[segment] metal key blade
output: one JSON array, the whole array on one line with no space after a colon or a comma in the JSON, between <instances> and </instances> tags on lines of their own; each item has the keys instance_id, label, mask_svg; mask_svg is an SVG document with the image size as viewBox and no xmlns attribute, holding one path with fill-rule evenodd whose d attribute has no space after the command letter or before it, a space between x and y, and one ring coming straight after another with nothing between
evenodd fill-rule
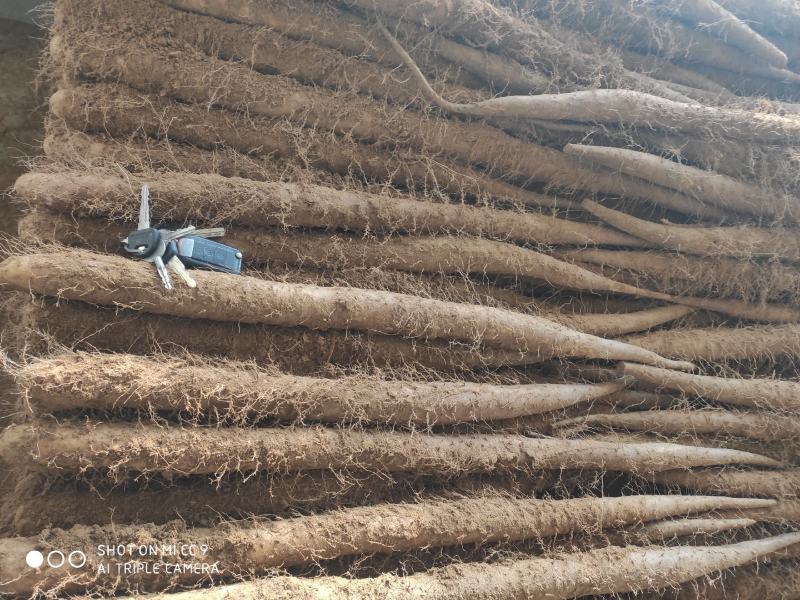
<instances>
[{"instance_id":1,"label":"metal key blade","mask_svg":"<svg viewBox=\"0 0 800 600\"><path fill-rule=\"evenodd\" d=\"M153 259L157 272L161 279L164 286L167 290L172 290L173 286L168 272L160 255L153 258Z\"/></svg>"},{"instance_id":2,"label":"metal key blade","mask_svg":"<svg viewBox=\"0 0 800 600\"><path fill-rule=\"evenodd\" d=\"M192 234L193 236L207 238L223 237L225 234L225 228L210 228L196 229Z\"/></svg>"},{"instance_id":3,"label":"metal key blade","mask_svg":"<svg viewBox=\"0 0 800 600\"><path fill-rule=\"evenodd\" d=\"M145 184L141 189L141 195L139 216L138 225L139 230L150 228L150 216L149 193L149 186Z\"/></svg>"},{"instance_id":4,"label":"metal key blade","mask_svg":"<svg viewBox=\"0 0 800 600\"><path fill-rule=\"evenodd\" d=\"M161 230L162 239L166 242L173 240L178 239L185 236L189 234L193 234L196 228L193 226L189 226L184 228L173 231L167 230Z\"/></svg>"},{"instance_id":5,"label":"metal key blade","mask_svg":"<svg viewBox=\"0 0 800 600\"><path fill-rule=\"evenodd\" d=\"M177 256L173 256L166 265L181 277L188 287L193 288L197 288L197 283L189 274L183 263L181 261Z\"/></svg>"}]
</instances>

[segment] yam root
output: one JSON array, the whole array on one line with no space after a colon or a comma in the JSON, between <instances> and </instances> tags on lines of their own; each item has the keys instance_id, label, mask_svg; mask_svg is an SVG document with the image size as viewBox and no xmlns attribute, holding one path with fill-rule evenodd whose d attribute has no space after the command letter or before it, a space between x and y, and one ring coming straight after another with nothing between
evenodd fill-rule
<instances>
[{"instance_id":1,"label":"yam root","mask_svg":"<svg viewBox=\"0 0 800 600\"><path fill-rule=\"evenodd\" d=\"M621 367L621 372L657 389L666 389L688 394L709 400L744 407L767 408L776 410L800 411L800 383L791 381L767 379L741 379L716 377L693 374L677 374L666 370L649 368L625 362Z\"/></svg>"},{"instance_id":2,"label":"yam root","mask_svg":"<svg viewBox=\"0 0 800 600\"><path fill-rule=\"evenodd\" d=\"M794 359L800 356L800 328L794 324L780 326L755 326L734 328L730 327L659 331L627 338L629 342L643 347L668 357L713 362L736 361L779 361L785 358Z\"/></svg>"},{"instance_id":3,"label":"yam root","mask_svg":"<svg viewBox=\"0 0 800 600\"><path fill-rule=\"evenodd\" d=\"M686 165L664 158L635 150L578 144L568 144L564 149L566 154L578 157L617 171L643 179L657 185L678 191L699 201L715 205L727 210L796 223L800 217L800 199L781 196L773 192L769 192L751 184L736 180L727 176Z\"/></svg>"},{"instance_id":4,"label":"yam root","mask_svg":"<svg viewBox=\"0 0 800 600\"><path fill-rule=\"evenodd\" d=\"M600 427L625 430L650 432L663 435L700 434L726 435L768 441L779 439L791 439L800 437L800 422L797 418L762 414L740 413L717 410L659 410L655 411L640 411L623 414L598 414L572 418L555 423L553 427L573 431L589 427Z\"/></svg>"},{"instance_id":5,"label":"yam root","mask_svg":"<svg viewBox=\"0 0 800 600\"><path fill-rule=\"evenodd\" d=\"M667 360L634 346L577 332L545 319L504 310L451 303L388 292L278 283L220 273L197 272L194 276L198 284L195 289L179 287L167 294L149 265L119 257L105 256L79 250L66 250L62 252L10 257L0 264L0 281L14 289L109 306L130 307L156 314L242 323L294 326L323 330L353 330L426 339L458 340L469 343L483 342L496 347L533 354L538 357L570 356L646 362L670 368L692 369L691 363Z\"/></svg>"},{"instance_id":6,"label":"yam root","mask_svg":"<svg viewBox=\"0 0 800 600\"><path fill-rule=\"evenodd\" d=\"M446 435L369 432L315 428L265 429L237 429L234 436L228 428L136 426L130 424L52 425L42 423L32 433L27 426L13 427L4 433L2 444L5 451L34 448L32 459L40 469L76 472L91 469L106 472L113 478L124 478L126 472L199 474L267 471L274 472L351 468L357 470L430 474L487 473L506 470L593 469L629 472L651 472L678 468L740 464L774 467L781 463L763 456L736 450L695 447L664 443L623 443L552 439L537 439L514 435Z\"/></svg>"},{"instance_id":7,"label":"yam root","mask_svg":"<svg viewBox=\"0 0 800 600\"><path fill-rule=\"evenodd\" d=\"M664 588L693 580L699 577L750 563L798 543L800 534L789 533L773 537L719 546L694 546L630 548L610 548L568 555L555 559L541 558L494 564L461 564L410 576L385 575L371 579L347 579L335 577L305 578L275 577L208 590L198 590L174 594L174 600L213 600L234 597L250 600L269 597L278 600L325 597L335 599L381 597L386 599L427 598L446 599L459 598L469 600L494 596L517 600L538 596L566 600L570 598Z\"/></svg>"},{"instance_id":8,"label":"yam root","mask_svg":"<svg viewBox=\"0 0 800 600\"><path fill-rule=\"evenodd\" d=\"M414 75L421 90L430 102L450 113L489 118L506 118L538 119L548 121L574 121L607 124L631 125L646 123L656 127L691 133L699 128L724 137L766 143L787 143L798 134L799 125L791 118L756 112L721 108L685 103L631 90L612 89L608 90L597 89L555 94L543 94L531 96L505 96L472 103L456 103L446 100L433 89L412 59L392 35L384 28L384 34L390 41L405 67Z\"/></svg>"},{"instance_id":9,"label":"yam root","mask_svg":"<svg viewBox=\"0 0 800 600\"><path fill-rule=\"evenodd\" d=\"M800 238L792 229L769 229L750 226L714 227L691 227L649 222L606 207L592 201L587 200L582 203L584 208L607 223L625 232L654 242L663 247L686 253L704 256L727 256L745 258L778 258L791 262L800 262Z\"/></svg>"},{"instance_id":10,"label":"yam root","mask_svg":"<svg viewBox=\"0 0 800 600\"><path fill-rule=\"evenodd\" d=\"M123 178L103 173L58 172L54 173L26 173L15 182L14 194L33 205L76 216L105 218L130 221L137 218L139 190L142 184L148 184L153 214L164 220L199 220L210 225L234 223L251 227L291 226L361 232L390 233L395 231L426 234L457 232L525 243L581 245L590 244L625 246L647 244L637 238L595 225L565 220L539 213L502 210L459 204L434 203L410 198L399 198L313 185L276 182L256 182L239 178L181 173L141 173Z\"/></svg>"},{"instance_id":11,"label":"yam root","mask_svg":"<svg viewBox=\"0 0 800 600\"><path fill-rule=\"evenodd\" d=\"M723 468L665 471L653 476L654 481L663 485L674 486L697 491L747 497L770 497L792 499L800 497L800 469L790 469L778 471L746 471Z\"/></svg>"},{"instance_id":12,"label":"yam root","mask_svg":"<svg viewBox=\"0 0 800 600\"><path fill-rule=\"evenodd\" d=\"M737 510L767 506L775 501L711 497L639 496L623 498L591 498L554 501L504 498L500 495L476 498L358 507L327 513L269 522L256 522L250 525L222 524L213 529L199 528L177 531L168 527L147 527L145 534L140 526L96 528L77 527L67 531L54 530L43 539L4 539L0 545L14 547L25 541L30 548L97 547L111 536L121 540L141 540L142 534L163 544L177 537L185 543L207 546L206 562L216 564L222 576L239 576L266 571L271 568L302 564L349 555L408 551L420 548L516 541L564 534L584 528L607 528L712 510ZM3 581L14 582L0 587L6 593L29 594L36 589L47 590L65 582L70 586L91 587L95 582L97 567L94 554L86 553L92 557L83 571L59 570L47 567L18 574L18 570L0 573ZM167 582L188 585L200 580L205 575L190 573L175 578L143 573L115 582L117 590L159 587Z\"/></svg>"},{"instance_id":13,"label":"yam root","mask_svg":"<svg viewBox=\"0 0 800 600\"><path fill-rule=\"evenodd\" d=\"M128 408L163 411L187 411L198 414L210 412L221 417L271 417L290 421L298 419L327 422L368 421L424 425L506 419L547 412L606 396L623 389L620 383L592 384L563 384L496 385L461 382L381 381L374 378L353 376L328 379L294 376L272 372L241 363L210 364L196 358L163 357L151 358L120 354L92 354L78 353L31 362L15 372L16 381L34 410L43 413L79 409L117 410Z\"/></svg>"}]
</instances>

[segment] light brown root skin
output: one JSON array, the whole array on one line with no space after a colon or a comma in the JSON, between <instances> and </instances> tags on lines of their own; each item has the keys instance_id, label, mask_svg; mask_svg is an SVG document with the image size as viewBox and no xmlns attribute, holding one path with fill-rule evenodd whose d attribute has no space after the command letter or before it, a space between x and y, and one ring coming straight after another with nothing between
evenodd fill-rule
<instances>
[{"instance_id":1,"label":"light brown root skin","mask_svg":"<svg viewBox=\"0 0 800 600\"><path fill-rule=\"evenodd\" d=\"M722 468L713 469L664 471L653 476L654 481L662 485L677 486L685 489L737 496L757 497L762 496L791 499L800 498L800 469L792 469L777 471L746 471Z\"/></svg>"},{"instance_id":2,"label":"light brown root skin","mask_svg":"<svg viewBox=\"0 0 800 600\"><path fill-rule=\"evenodd\" d=\"M800 300L800 270L772 261L766 263L751 259L737 259L722 257L701 257L671 252L612 250L587 248L583 249L557 252L556 257L586 265L597 265L599 274L630 285L651 289L676 296L705 296L741 299L751 303L765 300Z\"/></svg>"},{"instance_id":3,"label":"light brown root skin","mask_svg":"<svg viewBox=\"0 0 800 600\"><path fill-rule=\"evenodd\" d=\"M795 198L781 197L774 193L770 193L754 185L735 180L727 176L686 165L654 155L627 149L573 144L568 144L564 150L566 154L589 160L605 167L643 179L651 183L679 191L699 201L717 205L722 209L776 219L785 219L795 223L800 217L800 204Z\"/></svg>"},{"instance_id":4,"label":"light brown root skin","mask_svg":"<svg viewBox=\"0 0 800 600\"><path fill-rule=\"evenodd\" d=\"M255 522L249 525L222 524L213 529L143 526L93 528L78 526L68 530L52 530L41 538L15 539L14 544L27 543L28 547L43 550L64 548L95 548L113 538L123 543L133 542L144 543L143 536L164 545L173 542L209 546L204 562L217 564L222 576L241 576L283 566L297 565L349 555L408 551L420 548L516 541L560 535L582 530L610 528L713 510L744 510L770 507L774 501L711 497L646 496L573 499L554 501L505 498L499 495L471 499L445 500L351 508L329 513L268 522ZM71 576L77 578L71 584L92 586L98 567L96 555L91 554L84 570L30 569L22 573L5 571L0 560L0 578L14 583L0 587L2 591L28 594L38 587L49 589ZM154 588L169 583L192 584L203 576L191 574L174 578L144 574L121 578L115 589ZM194 558L178 558L179 562L194 562ZM1 547L13 542L7 538L0 542Z\"/></svg>"},{"instance_id":5,"label":"light brown root skin","mask_svg":"<svg viewBox=\"0 0 800 600\"><path fill-rule=\"evenodd\" d=\"M792 119L777 117L770 114L710 107L668 99L636 91L616 89L586 90L561 94L545 94L522 96L506 96L470 103L455 103L447 100L433 90L412 60L385 28L384 33L406 67L413 73L418 84L429 101L451 113L489 118L498 117L619 124L649 123L657 127L692 132L700 125L726 137L756 141L785 143L797 134L798 126Z\"/></svg>"},{"instance_id":6,"label":"light brown root skin","mask_svg":"<svg viewBox=\"0 0 800 600\"><path fill-rule=\"evenodd\" d=\"M142 183L149 185L152 211L160 219L197 219L210 224L233 223L250 227L282 227L291 226L363 232L388 233L397 231L424 234L456 232L524 243L541 244L639 246L647 244L636 238L597 226L558 218L542 213L525 213L459 204L434 203L412 198L392 197L307 184L272 182L256 182L244 179L182 173L143 173L122 179L105 173L61 172L57 173L26 173L15 182L14 194L29 203L65 214L135 221L138 211L138 196Z\"/></svg>"},{"instance_id":7,"label":"light brown root skin","mask_svg":"<svg viewBox=\"0 0 800 600\"><path fill-rule=\"evenodd\" d=\"M21 291L33 291L50 296L85 301L108 306L130 307L157 314L232 322L303 327L322 330L351 330L373 332L413 338L455 340L471 343L482 342L495 347L532 354L538 357L571 356L645 362L671 368L693 369L692 364L666 360L636 347L578 332L545 319L504 310L432 300L397 293L270 282L250 277L198 271L194 273L198 286L192 289L179 285L167 294L150 265L120 257L106 256L78 250L65 250L58 253L10 257L0 264L0 282Z\"/></svg>"},{"instance_id":8,"label":"light brown root skin","mask_svg":"<svg viewBox=\"0 0 800 600\"><path fill-rule=\"evenodd\" d=\"M547 412L603 397L623 389L620 383L590 385L566 384L498 385L446 382L382 381L367 377L345 377L325 379L286 375L239 363L210 364L196 358L148 358L131 355L78 354L35 361L16 372L17 381L35 411L44 413L75 409L119 410L124 408L201 413L210 412L223 418L277 418L287 421L302 419L327 422L370 421L424 426L449 423L508 419Z\"/></svg>"},{"instance_id":9,"label":"light brown root skin","mask_svg":"<svg viewBox=\"0 0 800 600\"><path fill-rule=\"evenodd\" d=\"M554 424L556 428L573 430L590 427L597 427L648 432L664 435L687 434L717 434L769 441L780 439L793 439L800 438L800 418L748 413L736 413L718 410L672 411L663 411L659 410L620 414L592 415L565 420Z\"/></svg>"},{"instance_id":10,"label":"light brown root skin","mask_svg":"<svg viewBox=\"0 0 800 600\"><path fill-rule=\"evenodd\" d=\"M796 382L767 379L732 379L692 374L681 374L665 370L624 363L621 367L621 372L657 389L666 389L696 396L709 400L745 407L766 408L781 410L800 411L800 383Z\"/></svg>"},{"instance_id":11,"label":"light brown root skin","mask_svg":"<svg viewBox=\"0 0 800 600\"><path fill-rule=\"evenodd\" d=\"M727 256L743 258L777 258L791 262L800 262L800 239L794 230L761 228L750 226L726 227L688 227L655 223L637 218L619 211L608 208L592 201L587 200L582 203L583 208L610 225L630 234L680 252L705 256Z\"/></svg>"},{"instance_id":12,"label":"light brown root skin","mask_svg":"<svg viewBox=\"0 0 800 600\"><path fill-rule=\"evenodd\" d=\"M225 428L135 427L113 424L98 424L84 427L65 424L56 427L41 424L32 435L22 426L10 429L4 435L4 445L18 444L27 439L35 450L34 460L43 469L76 472L86 469L101 469L117 476L132 471L192 474L267 471L289 471L352 468L357 470L451 474L501 471L575 468L643 472L676 469L679 465L689 467L743 464L775 467L779 461L748 452L660 443L625 443L529 438L513 435L436 435L351 431L320 428L262 429L237 429L235 437Z\"/></svg>"},{"instance_id":13,"label":"light brown root skin","mask_svg":"<svg viewBox=\"0 0 800 600\"><path fill-rule=\"evenodd\" d=\"M505 199L521 204L546 208L577 208L572 201L530 191L484 172L449 161L440 156L433 162L430 155L417 151L357 142L348 137L319 134L310 128L287 127L285 123L253 114L246 117L237 112L177 103L153 94L141 93L121 84L92 84L58 90L50 99L50 111L75 130L110 135L117 139L148 136L148 142L167 139L211 151L223 145L233 156L221 161L225 171L234 173L255 161L269 163L269 157L278 157L294 162L307 173L309 165L319 170L345 176L355 175L409 189L463 197ZM116 152L128 161L131 153L139 154L126 145ZM303 161L298 161L298 147L302 147ZM636 186L628 186L627 190L634 191Z\"/></svg>"},{"instance_id":14,"label":"light brown root skin","mask_svg":"<svg viewBox=\"0 0 800 600\"><path fill-rule=\"evenodd\" d=\"M522 600L537 596L562 600L589 595L618 593L662 588L686 582L705 575L747 564L800 542L800 534L791 533L769 538L719 546L623 548L614 547L569 555L559 559L541 558L494 564L461 564L410 576L385 575L366 579L346 579L338 577L305 578L275 577L213 589L185 592L173 595L173 600L221 600L225 598L293 600L324 597L334 599L379 597L385 600L396 600L412 598L442 600L457 597L466 600L493 597Z\"/></svg>"},{"instance_id":15,"label":"light brown root skin","mask_svg":"<svg viewBox=\"0 0 800 600\"><path fill-rule=\"evenodd\" d=\"M420 368L449 372L533 363L533 358L525 354L471 345L426 342L382 335L361 335L353 332L311 331L305 329L242 324L170 317L125 309L102 308L79 302L55 301L40 297L32 299L28 293L18 292L9 294L8 304L9 314L18 314L26 326L19 333L18 347L41 347L41 332L62 346L82 350L103 350L136 354L183 353L188 349L199 354L232 360L253 361L261 365L283 369L297 374L310 373L316 374L331 367L396 369Z\"/></svg>"},{"instance_id":16,"label":"light brown root skin","mask_svg":"<svg viewBox=\"0 0 800 600\"><path fill-rule=\"evenodd\" d=\"M714 328L658 331L643 335L627 337L626 341L643 347L668 357L689 360L717 362L728 361L780 361L786 359L798 359L800 355L800 325L784 325L782 326L758 326L735 328Z\"/></svg>"},{"instance_id":17,"label":"light brown root skin","mask_svg":"<svg viewBox=\"0 0 800 600\"><path fill-rule=\"evenodd\" d=\"M555 288L651 295L645 291L599 277L589 271L532 250L489 240L444 236L397 236L384 239L361 238L295 231L291 233L230 227L226 231L226 243L242 251L247 263L261 265L286 265L323 271L333 269L376 269L426 275L473 273L480 276L488 273L543 282ZM131 226L90 217L78 220L44 211L34 211L19 221L19 237L28 242L52 242L104 252L120 250L115 243L126 235ZM673 305L639 311L610 314L562 314L550 307L527 311L589 334L610 337L646 330L693 313L694 308ZM505 305L517 307L527 297L516 297ZM510 300L508 295L497 295Z\"/></svg>"}]
</instances>

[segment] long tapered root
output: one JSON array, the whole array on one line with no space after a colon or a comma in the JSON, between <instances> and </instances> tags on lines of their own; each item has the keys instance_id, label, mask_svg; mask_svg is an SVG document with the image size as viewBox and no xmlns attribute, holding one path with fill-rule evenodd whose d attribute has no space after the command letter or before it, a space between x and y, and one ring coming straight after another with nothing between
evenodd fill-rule
<instances>
[{"instance_id":1,"label":"long tapered root","mask_svg":"<svg viewBox=\"0 0 800 600\"><path fill-rule=\"evenodd\" d=\"M800 383L789 381L766 379L740 379L716 377L693 374L685 376L660 369L641 368L637 365L625 363L620 367L621 372L658 389L666 389L701 397L705 399L744 407L767 408L778 410L790 410L794 412L800 410Z\"/></svg>"},{"instance_id":2,"label":"long tapered root","mask_svg":"<svg viewBox=\"0 0 800 600\"><path fill-rule=\"evenodd\" d=\"M184 411L200 414L208 413L233 419L276 418L287 421L305 419L324 422L367 421L427 426L437 424L508 419L547 412L610 395L624 388L621 383L587 385L575 384L492 385L461 382L384 381L358 376L329 379L294 376L231 362L216 364L194 358L163 357L149 358L127 355L84 354L79 353L29 363L15 373L17 382L36 412L43 413L78 409Z\"/></svg>"},{"instance_id":3,"label":"long tapered root","mask_svg":"<svg viewBox=\"0 0 800 600\"><path fill-rule=\"evenodd\" d=\"M115 424L98 424L85 427L64 424L58 428L43 424L32 433L22 426L7 431L3 439L3 447L21 450L20 444L30 443L35 450L32 459L41 468L76 472L86 469L106 470L114 474L136 471L191 474L265 471L289 471L350 468L357 470L451 474L462 472L491 472L497 470L540 470L569 468L643 472L669 470L683 466L692 467L736 464L779 466L779 461L744 451L685 446L666 443L622 443L551 439L532 439L514 435L498 436L475 434L459 436L348 431L319 428L267 429L241 429L233 436L226 429L206 428L162 428L147 426L138 428Z\"/></svg>"},{"instance_id":4,"label":"long tapered root","mask_svg":"<svg viewBox=\"0 0 800 600\"><path fill-rule=\"evenodd\" d=\"M277 577L208 590L200 590L174 594L174 600L213 600L234 597L246 599L267 598L286 599L327 597L334 599L379 597L389 599L414 598L450 598L475 599L495 596L516 599L546 597L565 600L582 596L658 589L690 581L699 577L750 563L800 542L800 533L790 533L773 537L719 546L620 548L616 547L569 555L556 559L541 558L489 565L483 564L459 564L430 572L408 576L384 575L371 579L346 579L334 577L308 578Z\"/></svg>"},{"instance_id":5,"label":"long tapered root","mask_svg":"<svg viewBox=\"0 0 800 600\"><path fill-rule=\"evenodd\" d=\"M209 548L203 560L217 565L222 576L241 576L283 566L298 565L350 555L407 551L430 546L445 547L464 544L510 542L565 534L585 528L613 528L670 517L721 510L745 510L771 507L775 501L717 497L635 496L623 498L590 498L555 501L505 498L501 496L486 496L481 498L360 507L270 522L255 522L250 525L222 524L214 529L196 528L178 532L168 527L148 527L147 535L164 544L175 537L182 537L181 543ZM68 572L48 567L19 574L19 569L0 573L1 580L13 583L0 589L7 592L30 593L37 588L51 588L72 577L71 586L83 579L85 585L92 585L97 568L95 555L90 553L89 565L82 572ZM107 539L132 540L141 534L141 527L117 526L101 528L77 527L67 531L54 530L45 542L47 548L103 546ZM116 582L116 590L158 586L164 578L151 573L141 573ZM205 575L191 572L179 578L182 584L191 584ZM43 546L36 538L14 540L15 545L25 541L30 548Z\"/></svg>"},{"instance_id":6,"label":"long tapered root","mask_svg":"<svg viewBox=\"0 0 800 600\"><path fill-rule=\"evenodd\" d=\"M492 346L533 354L539 357L564 356L639 361L670 368L693 369L691 363L667 360L634 346L581 333L544 319L503 310L431 300L397 293L272 282L220 273L196 272L198 287L193 289L178 287L167 295L149 264L74 250L57 253L10 257L0 264L0 282L22 291L32 290L45 295L87 301L102 305L134 307L151 313L184 317L200 317L220 321L306 327L311 329L371 331L407 337L482 342Z\"/></svg>"}]
</instances>

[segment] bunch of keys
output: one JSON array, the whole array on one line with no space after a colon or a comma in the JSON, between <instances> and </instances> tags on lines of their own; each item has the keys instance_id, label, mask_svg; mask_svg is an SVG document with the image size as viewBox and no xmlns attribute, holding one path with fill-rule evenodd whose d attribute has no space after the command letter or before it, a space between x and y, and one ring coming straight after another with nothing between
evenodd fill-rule
<instances>
[{"instance_id":1,"label":"bunch of keys","mask_svg":"<svg viewBox=\"0 0 800 600\"><path fill-rule=\"evenodd\" d=\"M168 269L176 273L191 288L196 288L196 282L189 274L186 267L202 268L236 274L240 274L242 265L242 253L236 249L213 241L207 238L224 236L224 228L198 229L192 226L176 230L157 229L150 227L149 187L145 184L142 188L138 225L138 229L130 233L122 242L125 251L140 259L153 263L164 286L168 290L174 289Z\"/></svg>"}]
</instances>

